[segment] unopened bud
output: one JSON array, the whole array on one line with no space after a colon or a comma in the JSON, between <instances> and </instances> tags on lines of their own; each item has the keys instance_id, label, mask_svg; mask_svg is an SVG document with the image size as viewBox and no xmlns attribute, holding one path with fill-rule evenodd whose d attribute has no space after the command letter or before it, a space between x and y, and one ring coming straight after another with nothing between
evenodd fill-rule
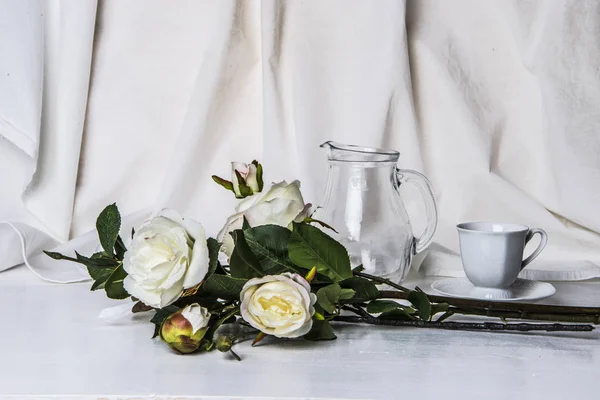
<instances>
[{"instance_id":1,"label":"unopened bud","mask_svg":"<svg viewBox=\"0 0 600 400\"><path fill-rule=\"evenodd\" d=\"M207 311L195 303L169 316L161 325L160 334L161 339L177 352L185 354L194 352L198 349L207 330L208 317L209 315Z\"/></svg>"},{"instance_id":2,"label":"unopened bud","mask_svg":"<svg viewBox=\"0 0 600 400\"><path fill-rule=\"evenodd\" d=\"M221 352L225 352L230 351L233 344L233 341L231 337L225 336L221 336L216 339L215 344L217 350Z\"/></svg>"}]
</instances>

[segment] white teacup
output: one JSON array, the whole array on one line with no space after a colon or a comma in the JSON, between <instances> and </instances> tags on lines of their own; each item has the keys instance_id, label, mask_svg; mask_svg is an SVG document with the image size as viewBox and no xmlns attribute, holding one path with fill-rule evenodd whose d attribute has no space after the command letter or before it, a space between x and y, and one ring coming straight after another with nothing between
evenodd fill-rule
<instances>
[{"instance_id":1,"label":"white teacup","mask_svg":"<svg viewBox=\"0 0 600 400\"><path fill-rule=\"evenodd\" d=\"M547 234L543 229L532 228L522 225L488 222L470 222L457 225L459 236L462 263L467 277L475 286L487 288L507 288L515 282L520 271L537 257L547 244ZM542 237L537 249L523 261L524 250L526 245L537 232Z\"/></svg>"}]
</instances>

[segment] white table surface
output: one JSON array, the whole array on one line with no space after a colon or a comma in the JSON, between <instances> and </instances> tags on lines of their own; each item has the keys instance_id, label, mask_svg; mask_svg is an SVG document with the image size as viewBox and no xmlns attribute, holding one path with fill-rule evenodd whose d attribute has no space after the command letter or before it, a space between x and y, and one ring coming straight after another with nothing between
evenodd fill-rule
<instances>
[{"instance_id":1,"label":"white table surface","mask_svg":"<svg viewBox=\"0 0 600 400\"><path fill-rule=\"evenodd\" d=\"M557 399L597 398L600 389L600 330L589 333L505 333L450 331L427 329L360 326L337 326L338 340L331 342L269 341L253 349L248 342L236 346L243 362L237 362L218 352L178 357L158 340L150 340L154 327L145 321L125 321L114 326L96 318L104 307L119 304L104 297L103 292L89 292L89 284L61 285L42 282L27 270L20 267L0 274L0 302L2 309L0 336L0 398L11 398L102 398L239 398L300 399L311 398L344 399ZM600 306L600 284L587 282L556 284L557 294L545 303ZM423 289L428 289L428 281L419 283Z\"/></svg>"}]
</instances>

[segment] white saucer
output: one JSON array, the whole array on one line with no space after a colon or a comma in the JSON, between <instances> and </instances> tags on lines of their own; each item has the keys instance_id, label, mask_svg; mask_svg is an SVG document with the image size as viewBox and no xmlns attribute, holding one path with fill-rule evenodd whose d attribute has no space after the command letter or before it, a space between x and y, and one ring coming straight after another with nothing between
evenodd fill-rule
<instances>
[{"instance_id":1,"label":"white saucer","mask_svg":"<svg viewBox=\"0 0 600 400\"><path fill-rule=\"evenodd\" d=\"M557 290L549 283L522 279L518 279L509 287L505 289L482 288L476 287L466 278L450 278L436 281L431 285L432 289L444 295L455 297L494 301L509 301L538 300L552 296Z\"/></svg>"}]
</instances>

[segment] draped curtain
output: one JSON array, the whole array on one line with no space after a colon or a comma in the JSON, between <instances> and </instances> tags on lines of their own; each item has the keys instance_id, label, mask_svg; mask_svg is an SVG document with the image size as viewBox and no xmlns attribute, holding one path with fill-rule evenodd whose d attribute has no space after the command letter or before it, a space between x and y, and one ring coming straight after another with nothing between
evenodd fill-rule
<instances>
[{"instance_id":1,"label":"draped curtain","mask_svg":"<svg viewBox=\"0 0 600 400\"><path fill-rule=\"evenodd\" d=\"M549 232L549 246L522 276L549 279L583 279L600 276L600 89L600 4L593 0L418 0L329 0L325 1L225 0L46 0L0 0L0 180L4 193L0 200L1 270L26 262L47 280L68 281L84 279L83 271L38 255L42 248L94 250L94 219L105 205L116 202L130 227L165 206L201 221L214 236L234 207L234 200L211 180L212 173L227 177L230 161L262 160L268 181L301 179L304 197L316 205L322 200L327 168L317 146L326 140L400 150L400 167L421 170L433 183L441 219L432 247L415 259L414 267L427 275L462 275L455 223L471 220L500 220L543 228ZM416 232L423 228L423 209L417 194L407 189L403 195Z\"/></svg>"}]
</instances>

